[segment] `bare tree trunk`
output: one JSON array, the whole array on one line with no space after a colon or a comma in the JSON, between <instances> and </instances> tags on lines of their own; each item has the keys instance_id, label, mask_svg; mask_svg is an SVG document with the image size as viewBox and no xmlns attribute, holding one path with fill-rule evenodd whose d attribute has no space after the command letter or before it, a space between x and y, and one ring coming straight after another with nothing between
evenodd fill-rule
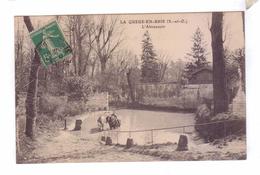
<instances>
[{"instance_id":1,"label":"bare tree trunk","mask_svg":"<svg viewBox=\"0 0 260 175\"><path fill-rule=\"evenodd\" d=\"M27 137L33 138L34 136L34 130L36 123L37 111L37 107L36 105L37 101L37 97L38 79L38 75L40 63L40 58L37 52L35 50L35 54L33 59L31 63L31 66L29 78L29 83L27 91L26 104L26 129L25 133ZM26 16L24 16L24 22L29 32L32 32L34 29L31 22L30 17Z\"/></svg>"},{"instance_id":2,"label":"bare tree trunk","mask_svg":"<svg viewBox=\"0 0 260 175\"><path fill-rule=\"evenodd\" d=\"M212 15L212 25L210 30L211 30L212 41L211 46L212 46L213 62L213 86L214 106L214 114L215 114L228 111L228 97L226 89L225 65L224 61L224 57L223 38L222 39L223 31L223 13L221 12L213 12Z\"/></svg>"},{"instance_id":3,"label":"bare tree trunk","mask_svg":"<svg viewBox=\"0 0 260 175\"><path fill-rule=\"evenodd\" d=\"M100 60L101 66L101 74L104 75L105 74L106 66L106 61L104 60Z\"/></svg>"},{"instance_id":4,"label":"bare tree trunk","mask_svg":"<svg viewBox=\"0 0 260 175\"><path fill-rule=\"evenodd\" d=\"M134 92L133 86L131 80L131 75L132 69L129 69L129 70L126 75L127 75L127 80L129 88L129 91L132 103L135 103L135 98L134 94L133 90Z\"/></svg>"},{"instance_id":5,"label":"bare tree trunk","mask_svg":"<svg viewBox=\"0 0 260 175\"><path fill-rule=\"evenodd\" d=\"M78 40L77 45L78 43L78 75L81 76L82 76L83 72L82 74L82 58L83 60L82 55L83 55L82 52L82 45L81 40Z\"/></svg>"},{"instance_id":6,"label":"bare tree trunk","mask_svg":"<svg viewBox=\"0 0 260 175\"><path fill-rule=\"evenodd\" d=\"M159 81L163 81L167 67L167 64L165 63L161 63L160 68L160 74Z\"/></svg>"},{"instance_id":7,"label":"bare tree trunk","mask_svg":"<svg viewBox=\"0 0 260 175\"><path fill-rule=\"evenodd\" d=\"M95 68L96 64L96 60L94 60L92 64L91 75L92 80L94 77Z\"/></svg>"},{"instance_id":8,"label":"bare tree trunk","mask_svg":"<svg viewBox=\"0 0 260 175\"><path fill-rule=\"evenodd\" d=\"M75 32L72 32L72 39L73 43L72 41L73 47L73 53L72 60L74 68L74 75L78 75L77 74L78 70L77 72L77 67L76 54L77 56L76 49L77 51L76 47L75 36Z\"/></svg>"},{"instance_id":9,"label":"bare tree trunk","mask_svg":"<svg viewBox=\"0 0 260 175\"><path fill-rule=\"evenodd\" d=\"M94 31L96 47L95 50L100 61L101 67L101 74L104 75L106 67L106 64L111 57L114 52L119 46L122 40L118 39L116 42L113 37L114 36L118 34L115 31L116 26L117 22L117 17L116 19L112 19L108 25L107 21L108 22L106 18L103 15L103 17L100 24L96 26L96 30Z\"/></svg>"}]
</instances>

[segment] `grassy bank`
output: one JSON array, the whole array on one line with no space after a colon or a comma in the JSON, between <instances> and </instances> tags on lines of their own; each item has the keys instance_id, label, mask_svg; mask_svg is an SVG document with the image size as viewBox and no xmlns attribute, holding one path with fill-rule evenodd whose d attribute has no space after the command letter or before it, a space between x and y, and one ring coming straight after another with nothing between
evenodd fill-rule
<instances>
[{"instance_id":1,"label":"grassy bank","mask_svg":"<svg viewBox=\"0 0 260 175\"><path fill-rule=\"evenodd\" d=\"M44 115L39 115L36 122L36 135L34 139L28 138L25 134L25 126L26 120L25 115L22 115L17 118L17 123L16 130L17 128L16 145L16 159L17 163L21 163L26 160L33 155L31 155L32 151L36 148L37 143L37 139L42 136L53 137L57 135L59 130L64 127L64 121L60 120L50 120L51 117Z\"/></svg>"},{"instance_id":2,"label":"grassy bank","mask_svg":"<svg viewBox=\"0 0 260 175\"><path fill-rule=\"evenodd\" d=\"M219 139L212 143L202 143L195 145L189 146L189 151L176 151L177 147L177 143L171 143L169 142L164 144L144 145L135 145L132 147L127 149L124 145L118 145L114 148L122 151L134 153L156 157L162 160L171 161L177 160L180 161L191 161L214 160L245 160L247 156L246 155L246 143L245 139L246 139L245 135L237 136L233 135L228 137L224 139Z\"/></svg>"}]
</instances>

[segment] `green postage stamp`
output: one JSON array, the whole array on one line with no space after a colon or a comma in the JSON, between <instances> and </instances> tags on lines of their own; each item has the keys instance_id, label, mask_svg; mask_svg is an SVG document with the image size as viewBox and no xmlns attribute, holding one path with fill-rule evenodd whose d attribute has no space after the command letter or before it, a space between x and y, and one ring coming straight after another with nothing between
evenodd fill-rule
<instances>
[{"instance_id":1,"label":"green postage stamp","mask_svg":"<svg viewBox=\"0 0 260 175\"><path fill-rule=\"evenodd\" d=\"M41 60L45 67L51 64L53 64L63 59L68 56L72 53L72 49L66 41L61 29L56 21L54 21L34 32L30 33L30 36L32 40L41 59Z\"/></svg>"}]
</instances>

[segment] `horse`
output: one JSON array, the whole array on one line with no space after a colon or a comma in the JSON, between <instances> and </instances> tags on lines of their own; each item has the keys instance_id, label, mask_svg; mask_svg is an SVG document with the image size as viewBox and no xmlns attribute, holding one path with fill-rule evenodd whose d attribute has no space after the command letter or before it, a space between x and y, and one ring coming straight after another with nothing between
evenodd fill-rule
<instances>
[{"instance_id":1,"label":"horse","mask_svg":"<svg viewBox=\"0 0 260 175\"><path fill-rule=\"evenodd\" d=\"M101 116L97 119L98 127L100 131L104 131L105 122L106 124L107 122L106 117L107 116L103 115Z\"/></svg>"},{"instance_id":2,"label":"horse","mask_svg":"<svg viewBox=\"0 0 260 175\"><path fill-rule=\"evenodd\" d=\"M115 129L119 127L120 127L121 123L120 121L114 113L106 117L106 122L109 124L110 130Z\"/></svg>"}]
</instances>

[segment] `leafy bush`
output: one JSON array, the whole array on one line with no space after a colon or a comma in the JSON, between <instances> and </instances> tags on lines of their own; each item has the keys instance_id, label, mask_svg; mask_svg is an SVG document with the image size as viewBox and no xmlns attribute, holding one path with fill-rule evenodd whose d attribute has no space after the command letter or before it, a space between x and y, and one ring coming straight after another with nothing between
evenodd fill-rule
<instances>
[{"instance_id":1,"label":"leafy bush","mask_svg":"<svg viewBox=\"0 0 260 175\"><path fill-rule=\"evenodd\" d=\"M221 138L227 136L231 134L244 134L246 131L246 120L244 119L242 119L237 116L230 113L220 113L215 116L211 118L211 122L213 122L224 121L224 122L213 124L210 126L209 130L209 134L210 138L216 139L217 138Z\"/></svg>"},{"instance_id":2,"label":"leafy bush","mask_svg":"<svg viewBox=\"0 0 260 175\"><path fill-rule=\"evenodd\" d=\"M66 116L73 116L78 115L84 112L85 112L85 103L82 101L71 101L67 102L67 97L65 96L55 96L45 95L41 97L39 103L39 109L40 113L45 114L51 118L51 120L62 119Z\"/></svg>"},{"instance_id":3,"label":"leafy bush","mask_svg":"<svg viewBox=\"0 0 260 175\"><path fill-rule=\"evenodd\" d=\"M69 102L64 105L58 106L59 107L55 110L54 115L55 116L57 117L55 118L62 119L67 116L73 116L78 115L84 112L85 112L85 106L84 102L80 103L76 102Z\"/></svg>"},{"instance_id":4,"label":"leafy bush","mask_svg":"<svg viewBox=\"0 0 260 175\"><path fill-rule=\"evenodd\" d=\"M196 124L195 129L200 135L203 138L207 141L213 141L214 139L218 139L233 134L244 134L246 131L246 121L242 119L240 119L236 116L230 113L220 113L214 116L213 116L212 112L210 108L210 104L205 104L205 101L203 105L202 103L197 109L197 111L195 117L195 122ZM211 124L202 125L205 123L213 123Z\"/></svg>"},{"instance_id":5,"label":"leafy bush","mask_svg":"<svg viewBox=\"0 0 260 175\"><path fill-rule=\"evenodd\" d=\"M91 91L92 83L88 81L82 77L69 77L64 80L65 88L68 95L68 101L81 101L81 100L86 102L87 100L87 98Z\"/></svg>"},{"instance_id":6,"label":"leafy bush","mask_svg":"<svg viewBox=\"0 0 260 175\"><path fill-rule=\"evenodd\" d=\"M67 102L67 98L64 96L56 96L46 95L42 95L39 100L39 112L42 113L52 116L57 108L58 106L62 106L66 104Z\"/></svg>"},{"instance_id":7,"label":"leafy bush","mask_svg":"<svg viewBox=\"0 0 260 175\"><path fill-rule=\"evenodd\" d=\"M212 113L210 109L207 104L202 104L198 106L195 116L195 124L199 124L195 126L195 130L204 138L207 138L208 134L208 129L207 125L199 125L201 124L210 122L210 119L212 115Z\"/></svg>"}]
</instances>

